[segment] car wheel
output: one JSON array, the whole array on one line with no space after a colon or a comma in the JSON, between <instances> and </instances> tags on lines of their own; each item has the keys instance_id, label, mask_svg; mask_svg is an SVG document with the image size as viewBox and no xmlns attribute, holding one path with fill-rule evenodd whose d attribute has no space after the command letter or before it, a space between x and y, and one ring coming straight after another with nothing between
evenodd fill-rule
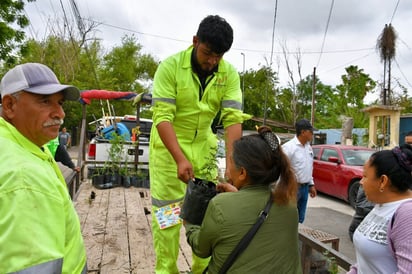
<instances>
[{"instance_id":1,"label":"car wheel","mask_svg":"<svg viewBox=\"0 0 412 274\"><path fill-rule=\"evenodd\" d=\"M350 205L351 205L354 209L356 205L356 201L358 190L360 185L360 181L359 180L355 180L349 187L348 192L348 201Z\"/></svg>"}]
</instances>

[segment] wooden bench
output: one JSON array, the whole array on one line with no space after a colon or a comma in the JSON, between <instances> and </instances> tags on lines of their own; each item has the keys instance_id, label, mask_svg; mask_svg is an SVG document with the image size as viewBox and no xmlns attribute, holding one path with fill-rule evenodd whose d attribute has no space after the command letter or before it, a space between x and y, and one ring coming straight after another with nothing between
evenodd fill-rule
<instances>
[{"instance_id":1,"label":"wooden bench","mask_svg":"<svg viewBox=\"0 0 412 274\"><path fill-rule=\"evenodd\" d=\"M339 237L336 236L326 232L310 228L301 224L299 224L299 228L298 229L299 233L304 234L323 243L331 243L333 249L337 251L339 251Z\"/></svg>"},{"instance_id":2,"label":"wooden bench","mask_svg":"<svg viewBox=\"0 0 412 274\"><path fill-rule=\"evenodd\" d=\"M80 183L80 179L77 172L76 172L72 169L66 166L59 162L57 162L58 165L66 182L67 187L71 198L72 198L73 201L75 197L76 196L79 189Z\"/></svg>"},{"instance_id":3,"label":"wooden bench","mask_svg":"<svg viewBox=\"0 0 412 274\"><path fill-rule=\"evenodd\" d=\"M301 243L301 262L302 266L303 274L307 274L312 273L312 267L316 270L324 268L326 264L326 260L325 253L329 257L333 257L338 265L348 271L352 262L342 254L338 253L339 247L339 237L329 233L319 230L315 229L299 224L298 230L299 232L299 239ZM312 253L313 249L320 253L320 255ZM328 248L327 243L331 243L332 248Z\"/></svg>"}]
</instances>

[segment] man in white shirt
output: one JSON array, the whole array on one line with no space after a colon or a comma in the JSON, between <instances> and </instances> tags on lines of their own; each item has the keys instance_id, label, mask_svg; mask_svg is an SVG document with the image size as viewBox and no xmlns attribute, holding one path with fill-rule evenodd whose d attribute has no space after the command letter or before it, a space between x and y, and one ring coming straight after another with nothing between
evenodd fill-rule
<instances>
[{"instance_id":1,"label":"man in white shirt","mask_svg":"<svg viewBox=\"0 0 412 274\"><path fill-rule=\"evenodd\" d=\"M303 223L307 206L308 194L313 198L317 195L312 175L313 167L313 151L311 146L311 142L313 138L313 132L315 129L308 120L303 119L296 122L295 126L296 130L296 135L294 138L282 145L283 150L288 157L295 172L298 184L298 190L297 205L299 216L299 222Z\"/></svg>"}]
</instances>

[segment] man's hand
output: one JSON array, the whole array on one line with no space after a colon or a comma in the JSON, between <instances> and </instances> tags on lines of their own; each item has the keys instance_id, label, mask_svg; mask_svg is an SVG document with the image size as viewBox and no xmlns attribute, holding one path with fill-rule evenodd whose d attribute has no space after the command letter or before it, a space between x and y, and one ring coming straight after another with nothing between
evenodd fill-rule
<instances>
[{"instance_id":1,"label":"man's hand","mask_svg":"<svg viewBox=\"0 0 412 274\"><path fill-rule=\"evenodd\" d=\"M309 193L311 198L312 198L316 197L317 193L316 189L314 185L310 185L309 188Z\"/></svg>"},{"instance_id":2,"label":"man's hand","mask_svg":"<svg viewBox=\"0 0 412 274\"><path fill-rule=\"evenodd\" d=\"M187 184L189 181L190 180L194 178L193 168L191 163L186 159L184 159L177 163L177 170L178 178L182 181Z\"/></svg>"}]
</instances>

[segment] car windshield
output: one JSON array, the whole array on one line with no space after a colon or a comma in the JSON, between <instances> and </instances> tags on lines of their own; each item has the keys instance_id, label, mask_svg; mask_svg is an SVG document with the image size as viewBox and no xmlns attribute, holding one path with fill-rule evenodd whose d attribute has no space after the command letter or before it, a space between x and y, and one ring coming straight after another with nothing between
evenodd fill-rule
<instances>
[{"instance_id":1,"label":"car windshield","mask_svg":"<svg viewBox=\"0 0 412 274\"><path fill-rule=\"evenodd\" d=\"M374 151L372 150L356 150L349 149L345 150L342 150L342 152L345 162L347 165L356 166L363 166L364 164L369 158Z\"/></svg>"}]
</instances>

